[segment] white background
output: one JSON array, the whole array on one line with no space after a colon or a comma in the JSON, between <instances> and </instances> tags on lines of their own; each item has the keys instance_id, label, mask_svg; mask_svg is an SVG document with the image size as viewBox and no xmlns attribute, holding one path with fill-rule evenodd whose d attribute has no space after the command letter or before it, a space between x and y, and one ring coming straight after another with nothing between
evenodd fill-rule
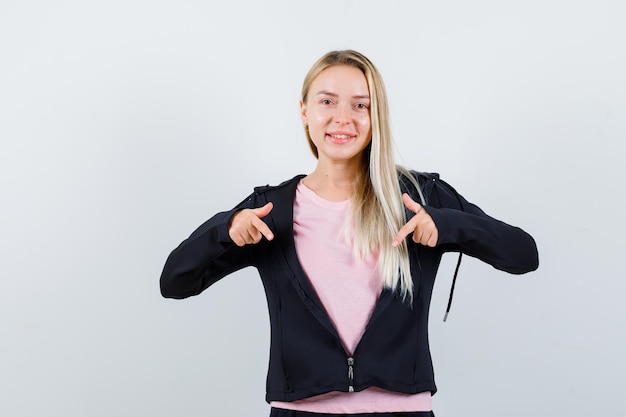
<instances>
[{"instance_id":1,"label":"white background","mask_svg":"<svg viewBox=\"0 0 626 417\"><path fill-rule=\"evenodd\" d=\"M298 115L299 90L305 73L319 56L331 49L354 48L369 56L382 72L389 92L394 134L400 162L416 170L435 171L490 214L530 231L539 244L540 270L524 276L510 276L467 257L461 270L450 321L441 323L455 258L445 256L434 295L431 316L431 340L439 392L434 398L436 416L621 416L624 412L625 361L624 174L626 127L626 4L620 0L432 1L81 1L5 1L0 2L0 416L268 416L264 390L269 341L265 298L255 270L247 269L225 279L197 297L179 301L161 299L157 284L168 253L206 218L237 203L256 185L279 182L314 168Z\"/></svg>"}]
</instances>

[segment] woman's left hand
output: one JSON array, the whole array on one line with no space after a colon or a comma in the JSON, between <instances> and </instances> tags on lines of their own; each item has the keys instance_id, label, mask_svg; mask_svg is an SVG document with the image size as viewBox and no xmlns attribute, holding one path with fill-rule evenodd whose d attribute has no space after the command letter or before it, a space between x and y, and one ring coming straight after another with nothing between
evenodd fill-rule
<instances>
[{"instance_id":1,"label":"woman's left hand","mask_svg":"<svg viewBox=\"0 0 626 417\"><path fill-rule=\"evenodd\" d=\"M432 247L436 246L438 239L438 230L434 222L431 217L421 205L413 200L408 194L404 193L402 197L404 205L415 214L400 230L393 240L393 246L397 247L409 234L413 233L413 241L422 245Z\"/></svg>"}]
</instances>

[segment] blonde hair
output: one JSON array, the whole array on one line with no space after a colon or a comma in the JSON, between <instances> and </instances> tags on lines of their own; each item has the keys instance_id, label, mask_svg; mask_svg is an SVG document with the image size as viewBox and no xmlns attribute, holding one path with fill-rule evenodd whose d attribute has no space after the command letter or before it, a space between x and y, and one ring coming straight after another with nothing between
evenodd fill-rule
<instances>
[{"instance_id":1,"label":"blonde hair","mask_svg":"<svg viewBox=\"0 0 626 417\"><path fill-rule=\"evenodd\" d=\"M314 64L307 74L303 83L301 99L305 104L312 81L324 70L334 65L347 65L358 68L365 76L368 86L370 98L370 114L372 135L371 142L363 152L362 170L357 176L352 200L351 217L354 227L354 244L356 254L361 257L374 251L378 251L378 265L384 287L399 291L402 297L412 300L413 294L413 282L411 276L407 244L405 239L398 247L392 247L392 241L400 229L407 222L399 182L399 175L405 175L417 189L423 204L423 197L419 186L408 170L395 164L393 154L393 141L390 127L388 103L385 87L381 75L370 60L358 52L350 50L328 52ZM305 133L312 152L317 159L319 154L305 126Z\"/></svg>"}]
</instances>

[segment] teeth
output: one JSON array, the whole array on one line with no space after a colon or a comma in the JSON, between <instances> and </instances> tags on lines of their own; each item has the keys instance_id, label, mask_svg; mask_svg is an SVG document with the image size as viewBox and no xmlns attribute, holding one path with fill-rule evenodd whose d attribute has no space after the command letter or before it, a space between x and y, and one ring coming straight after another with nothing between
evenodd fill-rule
<instances>
[{"instance_id":1,"label":"teeth","mask_svg":"<svg viewBox=\"0 0 626 417\"><path fill-rule=\"evenodd\" d=\"M332 137L340 139L347 139L351 136L347 135L331 135Z\"/></svg>"}]
</instances>

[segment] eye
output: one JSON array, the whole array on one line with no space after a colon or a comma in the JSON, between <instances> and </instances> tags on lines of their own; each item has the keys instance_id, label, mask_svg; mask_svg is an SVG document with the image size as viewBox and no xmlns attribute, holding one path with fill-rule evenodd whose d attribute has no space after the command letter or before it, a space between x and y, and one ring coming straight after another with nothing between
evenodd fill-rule
<instances>
[{"instance_id":1,"label":"eye","mask_svg":"<svg viewBox=\"0 0 626 417\"><path fill-rule=\"evenodd\" d=\"M330 105L332 104L332 100L328 99L323 99L319 102L321 102L321 104L326 105Z\"/></svg>"},{"instance_id":2,"label":"eye","mask_svg":"<svg viewBox=\"0 0 626 417\"><path fill-rule=\"evenodd\" d=\"M369 108L369 106L367 104L363 103L358 103L354 106L358 109L361 110L365 110Z\"/></svg>"}]
</instances>

